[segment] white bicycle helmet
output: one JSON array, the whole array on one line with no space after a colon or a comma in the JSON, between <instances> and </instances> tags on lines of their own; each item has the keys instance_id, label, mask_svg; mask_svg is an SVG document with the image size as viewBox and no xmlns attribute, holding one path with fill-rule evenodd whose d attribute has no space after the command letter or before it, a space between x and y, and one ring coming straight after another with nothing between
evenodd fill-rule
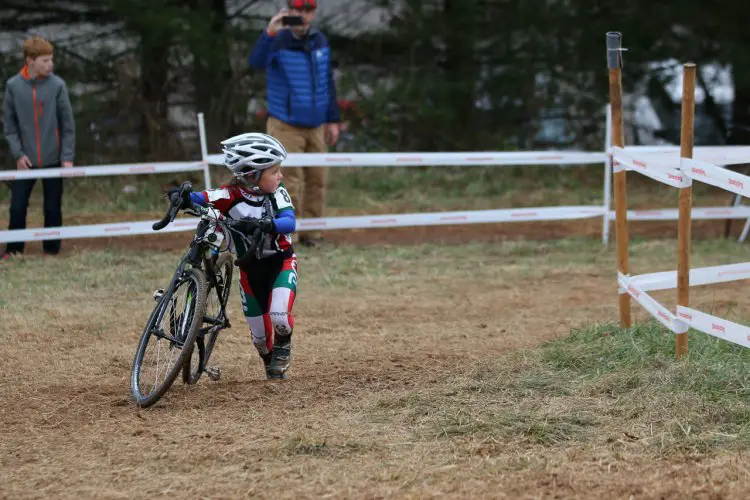
<instances>
[{"instance_id":1,"label":"white bicycle helmet","mask_svg":"<svg viewBox=\"0 0 750 500\"><path fill-rule=\"evenodd\" d=\"M224 157L224 165L233 171L233 177L246 181L251 180L256 183L262 171L280 164L287 158L287 153L283 145L276 139L269 135L261 133L244 133L222 141Z\"/></svg>"}]
</instances>

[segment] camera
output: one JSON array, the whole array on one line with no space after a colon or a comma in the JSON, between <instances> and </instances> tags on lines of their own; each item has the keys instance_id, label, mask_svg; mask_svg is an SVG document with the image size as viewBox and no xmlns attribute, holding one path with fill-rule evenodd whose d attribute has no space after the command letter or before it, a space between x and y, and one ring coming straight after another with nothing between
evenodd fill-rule
<instances>
[{"instance_id":1,"label":"camera","mask_svg":"<svg viewBox=\"0 0 750 500\"><path fill-rule=\"evenodd\" d=\"M304 25L303 17L299 16L283 16L282 19L282 24L285 26L289 26L291 27L296 26L300 26Z\"/></svg>"}]
</instances>

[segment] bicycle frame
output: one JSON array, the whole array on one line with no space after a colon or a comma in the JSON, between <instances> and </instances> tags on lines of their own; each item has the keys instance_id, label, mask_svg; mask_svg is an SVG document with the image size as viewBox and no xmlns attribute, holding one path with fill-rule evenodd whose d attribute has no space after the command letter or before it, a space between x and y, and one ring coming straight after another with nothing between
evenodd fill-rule
<instances>
[{"instance_id":1,"label":"bicycle frame","mask_svg":"<svg viewBox=\"0 0 750 500\"><path fill-rule=\"evenodd\" d=\"M183 212L200 217L194 236L187 251L180 260L167 289L159 300L159 312L154 324L161 324L166 309L163 305L164 297L170 297L184 275L187 265L203 270L209 285L216 288L220 298L224 293L224 284L220 284L216 278L215 264L221 252L229 251L228 239L231 231L240 235L249 243L247 255L235 261L236 266L255 254L259 259L264 235L258 227L248 241L245 235L233 228L229 219L213 206L207 206L193 206ZM158 222L153 225L153 230L160 230L173 221L186 195L190 190L192 185L188 182L184 182L178 191L170 194L170 204L167 214ZM199 339L212 329L221 326L215 333L222 329L230 327L225 305L221 303L221 315L225 318L221 325L215 317L208 321L204 315L203 321L213 325L207 329L201 329ZM180 344L180 339L170 338L170 340ZM155 336L160 334L152 332ZM224 241L228 243L223 246Z\"/></svg>"},{"instance_id":2,"label":"bicycle frame","mask_svg":"<svg viewBox=\"0 0 750 500\"><path fill-rule=\"evenodd\" d=\"M209 236L215 232L216 228L220 228L227 236L231 228L224 222L225 218L220 212L212 207L199 207L200 211L186 209L185 213L202 217L187 251L181 258L165 292L159 300L159 306L165 298L170 296L184 275L187 265L204 270L208 281L210 285L216 287L220 297L223 296L223 284L220 284L216 278L214 264L220 252L213 252L214 248L209 241ZM161 324L166 308L160 306L158 315L154 324ZM221 311L224 317L227 317L225 305L221 303ZM228 327L228 321L225 322L221 329ZM178 343L180 339L172 339ZM214 320L214 326L218 326Z\"/></svg>"}]
</instances>

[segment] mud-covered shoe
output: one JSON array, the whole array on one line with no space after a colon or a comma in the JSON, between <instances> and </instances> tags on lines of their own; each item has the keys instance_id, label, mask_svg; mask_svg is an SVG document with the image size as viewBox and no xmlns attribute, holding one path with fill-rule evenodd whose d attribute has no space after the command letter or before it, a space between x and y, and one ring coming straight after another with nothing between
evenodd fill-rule
<instances>
[{"instance_id":1,"label":"mud-covered shoe","mask_svg":"<svg viewBox=\"0 0 750 500\"><path fill-rule=\"evenodd\" d=\"M274 340L274 345L271 354L271 361L266 370L268 378L278 378L282 379L286 378L285 373L289 367L291 362L291 352L292 346L291 335L285 336L277 335Z\"/></svg>"},{"instance_id":2,"label":"mud-covered shoe","mask_svg":"<svg viewBox=\"0 0 750 500\"><path fill-rule=\"evenodd\" d=\"M273 353L269 352L265 354L259 354L263 362L265 368L267 371L271 363L272 358L272 354Z\"/></svg>"},{"instance_id":3,"label":"mud-covered shoe","mask_svg":"<svg viewBox=\"0 0 750 500\"><path fill-rule=\"evenodd\" d=\"M274 372L271 368L272 358L272 351L264 355L260 355L263 361L266 373L267 379L287 379L286 375L283 373L278 373Z\"/></svg>"}]
</instances>

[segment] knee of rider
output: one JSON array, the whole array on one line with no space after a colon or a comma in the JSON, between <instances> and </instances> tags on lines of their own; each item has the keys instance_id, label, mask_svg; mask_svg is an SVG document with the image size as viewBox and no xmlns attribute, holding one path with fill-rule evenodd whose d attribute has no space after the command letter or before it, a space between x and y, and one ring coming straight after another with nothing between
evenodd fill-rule
<instances>
[{"instance_id":1,"label":"knee of rider","mask_svg":"<svg viewBox=\"0 0 750 500\"><path fill-rule=\"evenodd\" d=\"M291 334L293 330L292 325L289 318L289 314L286 312L271 312L270 315L275 335L286 336Z\"/></svg>"}]
</instances>

